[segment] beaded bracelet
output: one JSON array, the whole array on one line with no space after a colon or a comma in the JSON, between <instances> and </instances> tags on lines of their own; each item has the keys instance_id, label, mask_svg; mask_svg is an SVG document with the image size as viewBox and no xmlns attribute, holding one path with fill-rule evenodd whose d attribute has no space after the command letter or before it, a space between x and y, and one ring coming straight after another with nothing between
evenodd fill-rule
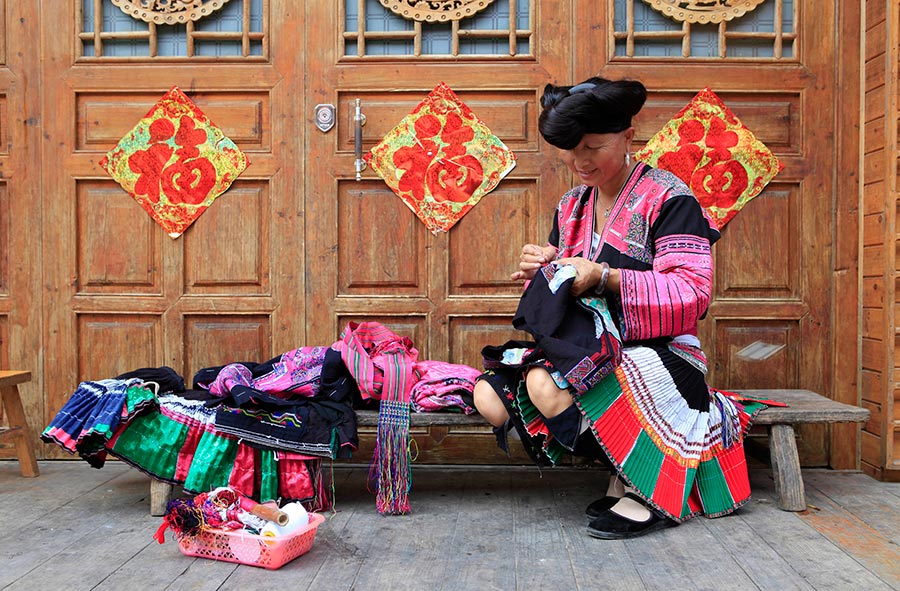
<instances>
[{"instance_id":1,"label":"beaded bracelet","mask_svg":"<svg viewBox=\"0 0 900 591\"><path fill-rule=\"evenodd\" d=\"M594 288L594 292L598 295L602 295L605 290L606 286L609 276L610 272L610 268L609 264L605 262L601 262L601 276L600 280Z\"/></svg>"}]
</instances>

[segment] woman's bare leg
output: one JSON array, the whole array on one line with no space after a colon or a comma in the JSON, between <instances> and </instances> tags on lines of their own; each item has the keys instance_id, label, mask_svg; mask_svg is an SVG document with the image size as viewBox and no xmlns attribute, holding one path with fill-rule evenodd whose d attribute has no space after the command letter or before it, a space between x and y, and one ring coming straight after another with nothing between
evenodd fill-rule
<instances>
[{"instance_id":1,"label":"woman's bare leg","mask_svg":"<svg viewBox=\"0 0 900 591\"><path fill-rule=\"evenodd\" d=\"M473 393L474 403L477 410L487 421L495 427L500 427L504 425L509 417L505 407L498 394L493 388L487 380L480 380L476 382Z\"/></svg>"},{"instance_id":2,"label":"woman's bare leg","mask_svg":"<svg viewBox=\"0 0 900 591\"><path fill-rule=\"evenodd\" d=\"M572 396L568 390L559 388L553 380L548 371L541 367L531 367L526 376L526 386L529 397L535 406L545 418L555 417L574 404Z\"/></svg>"}]
</instances>

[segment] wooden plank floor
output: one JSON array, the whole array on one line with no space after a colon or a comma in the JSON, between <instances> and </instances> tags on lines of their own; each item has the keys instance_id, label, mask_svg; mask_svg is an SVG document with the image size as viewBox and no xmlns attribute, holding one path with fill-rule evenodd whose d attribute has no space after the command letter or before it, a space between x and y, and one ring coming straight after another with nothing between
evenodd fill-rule
<instances>
[{"instance_id":1,"label":"wooden plank floor","mask_svg":"<svg viewBox=\"0 0 900 591\"><path fill-rule=\"evenodd\" d=\"M597 496L606 479L604 472L583 468L489 468L414 468L411 515L386 517L376 514L373 497L366 489L365 468L334 467L337 507L321 527L312 551L276 571L182 556L170 534L164 546L151 540L161 518L149 516L148 477L117 462L97 470L79 461L41 461L38 479L21 479L16 462L0 460L0 520L5 534L0 539L0 589L152 590L397 590L458 591L559 589L590 590L814 589L819 590L900 589L900 484L879 482L862 474L816 470L804 471L810 509L800 514L777 510L770 471L752 470L753 500L733 516L712 520L698 518L680 526L630 541L600 541L585 535L584 507Z\"/></svg>"}]
</instances>

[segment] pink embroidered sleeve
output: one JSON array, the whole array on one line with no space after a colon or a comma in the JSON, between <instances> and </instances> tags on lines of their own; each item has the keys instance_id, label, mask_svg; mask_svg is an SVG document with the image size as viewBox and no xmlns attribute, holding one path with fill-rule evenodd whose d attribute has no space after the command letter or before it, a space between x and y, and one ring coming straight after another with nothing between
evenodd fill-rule
<instances>
[{"instance_id":1,"label":"pink embroidered sleeve","mask_svg":"<svg viewBox=\"0 0 900 591\"><path fill-rule=\"evenodd\" d=\"M710 242L705 238L688 234L672 234L656 239L655 244L656 253L651 270L642 271L621 269L621 308L622 320L621 332L624 342L690 334L696 335L698 321L707 310L711 295L713 267Z\"/></svg>"}]
</instances>

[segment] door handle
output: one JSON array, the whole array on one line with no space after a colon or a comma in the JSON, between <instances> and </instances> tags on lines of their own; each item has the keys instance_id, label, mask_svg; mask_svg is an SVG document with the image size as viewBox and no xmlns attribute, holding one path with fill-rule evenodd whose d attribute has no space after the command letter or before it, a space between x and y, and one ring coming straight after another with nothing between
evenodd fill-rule
<instances>
[{"instance_id":1,"label":"door handle","mask_svg":"<svg viewBox=\"0 0 900 591\"><path fill-rule=\"evenodd\" d=\"M354 115L355 129L354 139L355 147L355 165L356 181L362 181L361 172L366 169L366 163L362 156L362 128L366 122L366 118L361 109L361 103L360 99L355 99L355 117Z\"/></svg>"}]
</instances>

